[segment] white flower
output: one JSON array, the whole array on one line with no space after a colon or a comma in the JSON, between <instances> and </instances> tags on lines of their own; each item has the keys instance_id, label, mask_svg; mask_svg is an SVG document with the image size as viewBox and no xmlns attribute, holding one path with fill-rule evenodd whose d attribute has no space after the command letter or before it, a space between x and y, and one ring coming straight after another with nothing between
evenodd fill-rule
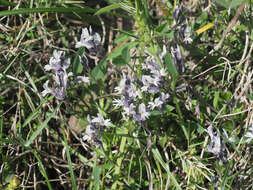
<instances>
[{"instance_id":1,"label":"white flower","mask_svg":"<svg viewBox=\"0 0 253 190\"><path fill-rule=\"evenodd\" d=\"M96 116L93 120L92 118L92 123L97 123L102 126L107 126L111 125L110 119L104 119L102 115L99 113L97 114L97 118Z\"/></svg>"},{"instance_id":2,"label":"white flower","mask_svg":"<svg viewBox=\"0 0 253 190\"><path fill-rule=\"evenodd\" d=\"M192 38L191 37L191 29L189 25L188 24L187 22L185 29L184 30L184 37L185 37L183 41L184 42L186 42L186 44L189 44L193 42Z\"/></svg>"},{"instance_id":3,"label":"white flower","mask_svg":"<svg viewBox=\"0 0 253 190\"><path fill-rule=\"evenodd\" d=\"M94 33L93 34L92 29L90 25L89 31L87 28L82 29L82 31L81 38L79 42L77 42L75 47L77 48L82 47L86 47L92 55L96 55L98 47L101 43L101 38L99 34L98 33Z\"/></svg>"},{"instance_id":4,"label":"white flower","mask_svg":"<svg viewBox=\"0 0 253 190\"><path fill-rule=\"evenodd\" d=\"M125 75L123 72L123 77L120 82L119 86L115 87L115 89L114 89L117 94L118 92L120 95L125 88L126 84L126 80L127 80Z\"/></svg>"},{"instance_id":5,"label":"white flower","mask_svg":"<svg viewBox=\"0 0 253 190\"><path fill-rule=\"evenodd\" d=\"M218 155L220 153L221 149L221 144L220 133L221 132L217 131L217 135L215 136L213 132L213 127L210 125L207 130L208 135L209 134L211 141L209 145L208 144L207 149L210 153L211 152L216 155Z\"/></svg>"},{"instance_id":6,"label":"white flower","mask_svg":"<svg viewBox=\"0 0 253 190\"><path fill-rule=\"evenodd\" d=\"M243 136L247 138L246 143L250 143L253 139L253 125L251 124L248 128L248 132Z\"/></svg>"},{"instance_id":7,"label":"white flower","mask_svg":"<svg viewBox=\"0 0 253 190\"><path fill-rule=\"evenodd\" d=\"M61 70L65 70L69 67L70 63L70 59L68 58L67 60L65 57L65 53L64 51L60 51L54 50L53 53L53 57L50 58L49 63L49 64L44 66L45 71L49 71L52 70L56 71Z\"/></svg>"},{"instance_id":8,"label":"white flower","mask_svg":"<svg viewBox=\"0 0 253 190\"><path fill-rule=\"evenodd\" d=\"M78 84L79 83L83 82L89 84L90 82L89 77L83 76L77 76L75 80Z\"/></svg>"},{"instance_id":9,"label":"white flower","mask_svg":"<svg viewBox=\"0 0 253 190\"><path fill-rule=\"evenodd\" d=\"M128 116L137 114L136 113L134 110L135 107L133 103L131 104L128 106L128 105L123 107L124 112L122 113L124 117L126 114Z\"/></svg>"},{"instance_id":10,"label":"white flower","mask_svg":"<svg viewBox=\"0 0 253 190\"><path fill-rule=\"evenodd\" d=\"M82 138L83 141L91 141L93 137L95 132L96 132L92 126L91 125L87 125L86 127L85 134Z\"/></svg>"},{"instance_id":11,"label":"white flower","mask_svg":"<svg viewBox=\"0 0 253 190\"><path fill-rule=\"evenodd\" d=\"M138 112L140 115L140 120L143 121L144 121L149 117L150 113L146 111L146 107L144 103L141 103L138 108Z\"/></svg>"},{"instance_id":12,"label":"white flower","mask_svg":"<svg viewBox=\"0 0 253 190\"><path fill-rule=\"evenodd\" d=\"M124 99L115 99L113 100L113 104L115 107L119 107L124 106Z\"/></svg>"},{"instance_id":13,"label":"white flower","mask_svg":"<svg viewBox=\"0 0 253 190\"><path fill-rule=\"evenodd\" d=\"M52 91L48 86L49 80L47 80L43 85L44 91L42 91L42 96L45 97L46 95L46 94L50 93L51 95Z\"/></svg>"},{"instance_id":14,"label":"white flower","mask_svg":"<svg viewBox=\"0 0 253 190\"><path fill-rule=\"evenodd\" d=\"M162 91L161 96L160 98L163 103L165 103L166 99L167 99L171 96L167 93L166 94L163 92Z\"/></svg>"},{"instance_id":15,"label":"white flower","mask_svg":"<svg viewBox=\"0 0 253 190\"><path fill-rule=\"evenodd\" d=\"M167 72L165 68L161 68L159 74L161 74L159 75L163 77L167 76Z\"/></svg>"},{"instance_id":16,"label":"white flower","mask_svg":"<svg viewBox=\"0 0 253 190\"><path fill-rule=\"evenodd\" d=\"M137 90L136 86L132 83L131 82L129 89L128 90L128 94L129 98L134 98L138 97L138 98L142 99L142 95L140 90Z\"/></svg>"},{"instance_id":17,"label":"white flower","mask_svg":"<svg viewBox=\"0 0 253 190\"><path fill-rule=\"evenodd\" d=\"M160 99L159 97L155 99L154 102L149 102L148 105L149 103L149 108L152 110L157 107L160 107L163 103Z\"/></svg>"},{"instance_id":18,"label":"white flower","mask_svg":"<svg viewBox=\"0 0 253 190\"><path fill-rule=\"evenodd\" d=\"M211 141L209 145L207 146L207 150L215 155L220 159L222 160L223 164L227 163L227 160L225 150L225 144L224 140L221 139L219 130L217 130L216 135L214 135L213 130L213 129L212 125L208 127L207 132L209 135L211 139Z\"/></svg>"}]
</instances>

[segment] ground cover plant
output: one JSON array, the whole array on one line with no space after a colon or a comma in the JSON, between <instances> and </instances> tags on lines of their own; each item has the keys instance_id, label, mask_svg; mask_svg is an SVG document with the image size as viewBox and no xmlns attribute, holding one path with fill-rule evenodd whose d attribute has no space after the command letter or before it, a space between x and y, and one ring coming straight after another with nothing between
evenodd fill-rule
<instances>
[{"instance_id":1,"label":"ground cover plant","mask_svg":"<svg viewBox=\"0 0 253 190\"><path fill-rule=\"evenodd\" d=\"M253 76L252 63L253 37L252 0L180 1L154 0L111 0L101 1L29 0L0 0L0 165L0 189L10 190L19 189L81 190L86 189L177 189L196 189L249 190L253 189L253 146L253 93L252 84Z\"/></svg>"}]
</instances>

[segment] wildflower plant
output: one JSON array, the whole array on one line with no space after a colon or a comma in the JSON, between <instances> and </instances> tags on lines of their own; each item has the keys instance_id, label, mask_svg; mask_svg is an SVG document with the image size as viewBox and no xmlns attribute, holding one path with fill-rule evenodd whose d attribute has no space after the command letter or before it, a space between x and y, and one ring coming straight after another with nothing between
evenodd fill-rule
<instances>
[{"instance_id":1,"label":"wildflower plant","mask_svg":"<svg viewBox=\"0 0 253 190\"><path fill-rule=\"evenodd\" d=\"M253 136L252 119L252 34L250 20L252 13L249 1L235 1L231 3L220 0L214 2L190 1L131 1L127 0L118 2L107 1L99 2L75 2L71 4L59 0L50 2L34 0L28 5L25 1L18 4L7 1L1 4L1 14L0 57L0 189L24 189L28 188L45 189L178 189L252 189L252 159L251 148ZM19 16L26 13L30 18Z\"/></svg>"},{"instance_id":2,"label":"wildflower plant","mask_svg":"<svg viewBox=\"0 0 253 190\"><path fill-rule=\"evenodd\" d=\"M45 71L51 71L54 73L53 76L53 84L54 84L51 88L48 86L49 80L46 81L43 86L44 90L43 92L42 90L42 96L45 97L48 93L54 96L59 100L61 100L65 99L66 95L66 91L68 86L68 81L69 77L73 76L73 72L67 72L67 70L71 63L70 58L66 58L65 53L64 51L60 51L54 50L53 53L53 57L50 58L49 62L50 63L44 66ZM84 75L85 76L77 76L75 80L75 83L79 83L83 82L84 83L89 84L90 82L89 78Z\"/></svg>"}]
</instances>

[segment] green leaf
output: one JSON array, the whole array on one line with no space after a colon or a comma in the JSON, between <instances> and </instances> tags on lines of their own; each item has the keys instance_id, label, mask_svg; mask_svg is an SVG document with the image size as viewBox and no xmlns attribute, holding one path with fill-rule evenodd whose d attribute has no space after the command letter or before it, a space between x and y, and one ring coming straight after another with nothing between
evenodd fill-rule
<instances>
[{"instance_id":1,"label":"green leaf","mask_svg":"<svg viewBox=\"0 0 253 190\"><path fill-rule=\"evenodd\" d=\"M16 3L10 2L6 0L0 0L0 4L7 6L15 6L18 4Z\"/></svg>"},{"instance_id":2,"label":"green leaf","mask_svg":"<svg viewBox=\"0 0 253 190\"><path fill-rule=\"evenodd\" d=\"M222 6L228 9L229 8L235 8L240 5L246 2L246 0L231 0L233 1L229 0L216 0L217 3Z\"/></svg>"},{"instance_id":3,"label":"green leaf","mask_svg":"<svg viewBox=\"0 0 253 190\"><path fill-rule=\"evenodd\" d=\"M114 42L117 43L126 41L132 38L133 38L137 39L138 37L133 34L135 33L122 30L116 29L115 29L117 31L121 33L121 34L114 39Z\"/></svg>"},{"instance_id":4,"label":"green leaf","mask_svg":"<svg viewBox=\"0 0 253 190\"><path fill-rule=\"evenodd\" d=\"M213 105L215 109L216 108L217 110L218 106L219 96L220 95L219 91L216 91L214 95Z\"/></svg>"},{"instance_id":5,"label":"green leaf","mask_svg":"<svg viewBox=\"0 0 253 190\"><path fill-rule=\"evenodd\" d=\"M22 125L22 129L23 128L27 125L33 120L37 118L41 112L40 111L41 108L45 103L54 98L54 96L51 96L51 97L43 99L43 100L39 106L32 112L30 114L24 122L24 124Z\"/></svg>"},{"instance_id":6,"label":"green leaf","mask_svg":"<svg viewBox=\"0 0 253 190\"><path fill-rule=\"evenodd\" d=\"M101 79L105 76L106 72L107 62L105 60L101 61L92 71L92 74L96 80Z\"/></svg>"},{"instance_id":7,"label":"green leaf","mask_svg":"<svg viewBox=\"0 0 253 190\"><path fill-rule=\"evenodd\" d=\"M121 3L115 3L117 4L113 4L102 8L97 11L94 15L99 15L110 11L121 7Z\"/></svg>"},{"instance_id":8,"label":"green leaf","mask_svg":"<svg viewBox=\"0 0 253 190\"><path fill-rule=\"evenodd\" d=\"M92 174L94 181L95 189L99 189L100 179L101 172L101 168L98 166L94 165L93 171Z\"/></svg>"},{"instance_id":9,"label":"green leaf","mask_svg":"<svg viewBox=\"0 0 253 190\"><path fill-rule=\"evenodd\" d=\"M248 97L252 102L253 100L253 93L249 94L248 93Z\"/></svg>"},{"instance_id":10,"label":"green leaf","mask_svg":"<svg viewBox=\"0 0 253 190\"><path fill-rule=\"evenodd\" d=\"M32 135L28 141L26 142L24 146L27 147L31 146L30 145L41 132L45 127L47 127L48 122L52 119L51 118L55 117L56 110L57 112L58 110L61 105L61 102L55 109L48 117L39 127Z\"/></svg>"},{"instance_id":11,"label":"green leaf","mask_svg":"<svg viewBox=\"0 0 253 190\"><path fill-rule=\"evenodd\" d=\"M161 112L157 110L153 110L152 112L151 110L151 116L154 116L161 115Z\"/></svg>"},{"instance_id":12,"label":"green leaf","mask_svg":"<svg viewBox=\"0 0 253 190\"><path fill-rule=\"evenodd\" d=\"M169 105L164 106L166 107L166 111L169 112L173 111L175 108L176 107Z\"/></svg>"},{"instance_id":13,"label":"green leaf","mask_svg":"<svg viewBox=\"0 0 253 190\"><path fill-rule=\"evenodd\" d=\"M172 61L172 56L171 58L170 54L167 53L164 58L165 65L166 65L168 70L172 77L174 77L174 78L178 76L178 72L175 65L174 65Z\"/></svg>"},{"instance_id":14,"label":"green leaf","mask_svg":"<svg viewBox=\"0 0 253 190\"><path fill-rule=\"evenodd\" d=\"M129 52L129 51L128 47L127 47L123 48L123 49L120 56L117 57L112 60L113 64L117 66L123 66L128 64L131 59Z\"/></svg>"},{"instance_id":15,"label":"green leaf","mask_svg":"<svg viewBox=\"0 0 253 190\"><path fill-rule=\"evenodd\" d=\"M34 155L38 162L38 164L40 172L46 180L48 188L50 189L48 190L52 190L52 186L51 185L48 177L44 166L39 156L36 151L30 148L30 150Z\"/></svg>"},{"instance_id":16,"label":"green leaf","mask_svg":"<svg viewBox=\"0 0 253 190\"><path fill-rule=\"evenodd\" d=\"M73 66L72 64L73 69L73 73L74 75L78 75L82 73L83 69L83 66L79 58L79 56L83 55L85 53L85 49L86 48L82 47L78 49L77 54L74 59Z\"/></svg>"},{"instance_id":17,"label":"green leaf","mask_svg":"<svg viewBox=\"0 0 253 190\"><path fill-rule=\"evenodd\" d=\"M245 4L245 0L234 0L230 3L229 8L235 8L243 4L244 2Z\"/></svg>"},{"instance_id":18,"label":"green leaf","mask_svg":"<svg viewBox=\"0 0 253 190\"><path fill-rule=\"evenodd\" d=\"M117 56L119 57L114 58L112 62L114 65L119 66L125 66L127 63L123 57L121 56Z\"/></svg>"},{"instance_id":19,"label":"green leaf","mask_svg":"<svg viewBox=\"0 0 253 190\"><path fill-rule=\"evenodd\" d=\"M122 52L122 56L125 60L127 63L131 60L131 58L129 53L129 49L130 48L126 47L124 48L123 48Z\"/></svg>"},{"instance_id":20,"label":"green leaf","mask_svg":"<svg viewBox=\"0 0 253 190\"><path fill-rule=\"evenodd\" d=\"M112 59L121 55L124 48L128 47L128 49L130 49L134 47L139 43L137 42L136 42L132 41L134 42L129 42L121 45L113 50L107 57L107 60Z\"/></svg>"}]
</instances>

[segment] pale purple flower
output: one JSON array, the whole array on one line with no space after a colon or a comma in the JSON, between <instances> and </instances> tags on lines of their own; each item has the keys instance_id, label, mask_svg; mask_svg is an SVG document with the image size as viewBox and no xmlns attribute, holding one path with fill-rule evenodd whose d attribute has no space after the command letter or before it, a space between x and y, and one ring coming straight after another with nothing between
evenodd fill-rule
<instances>
[{"instance_id":1,"label":"pale purple flower","mask_svg":"<svg viewBox=\"0 0 253 190\"><path fill-rule=\"evenodd\" d=\"M160 99L163 103L167 102L165 101L171 96L167 93L162 92L160 98Z\"/></svg>"},{"instance_id":2,"label":"pale purple flower","mask_svg":"<svg viewBox=\"0 0 253 190\"><path fill-rule=\"evenodd\" d=\"M45 97L47 93L54 95L57 99L62 100L65 98L66 94L65 89L63 87L51 88L48 87L49 80L47 80L43 85L44 91L42 92L42 96Z\"/></svg>"},{"instance_id":3,"label":"pale purple flower","mask_svg":"<svg viewBox=\"0 0 253 190\"><path fill-rule=\"evenodd\" d=\"M70 59L69 59L65 57L65 53L64 51L60 51L54 50L53 53L53 57L50 58L49 63L49 64L44 67L46 71L50 71L51 70L55 73L53 76L53 78L55 86L53 86L51 90L48 86L49 81L46 81L46 82L43 86L45 90L42 93L43 98L45 95L49 93L55 96L57 99L62 100L65 98L66 94L66 93L68 78L68 77L73 74L71 73L68 74L66 70L69 67L70 63Z\"/></svg>"},{"instance_id":4,"label":"pale purple flower","mask_svg":"<svg viewBox=\"0 0 253 190\"><path fill-rule=\"evenodd\" d=\"M66 59L65 54L65 52L63 51L54 50L53 53L53 57L50 58L49 63L49 64L44 66L45 71L49 71L52 70L56 72L60 70L65 70L69 67L70 63L70 58Z\"/></svg>"},{"instance_id":5,"label":"pale purple flower","mask_svg":"<svg viewBox=\"0 0 253 190\"><path fill-rule=\"evenodd\" d=\"M101 43L101 38L99 34L97 33L93 33L91 26L90 26L89 30L86 28L82 29L82 32L80 41L76 43L76 48L83 47L87 48L89 51L91 55L96 55L99 47Z\"/></svg>"},{"instance_id":6,"label":"pale purple flower","mask_svg":"<svg viewBox=\"0 0 253 190\"><path fill-rule=\"evenodd\" d=\"M93 120L92 118L92 123L96 123L100 125L101 126L107 126L111 125L110 119L104 119L104 118L99 112L97 115L97 118L96 116Z\"/></svg>"},{"instance_id":7,"label":"pale purple flower","mask_svg":"<svg viewBox=\"0 0 253 190\"><path fill-rule=\"evenodd\" d=\"M122 113L124 117L126 114L128 116L132 115L136 115L136 113L134 109L135 107L133 103L129 104L131 105L125 104L124 105L123 110L125 111Z\"/></svg>"},{"instance_id":8,"label":"pale purple flower","mask_svg":"<svg viewBox=\"0 0 253 190\"><path fill-rule=\"evenodd\" d=\"M227 159L225 155L226 154L225 149L225 143L223 139L221 138L219 130L217 130L216 134L214 134L212 125L210 125L207 130L208 135L209 134L211 141L209 145L207 146L207 150L212 153L220 159L221 159L224 164L227 162Z\"/></svg>"},{"instance_id":9,"label":"pale purple flower","mask_svg":"<svg viewBox=\"0 0 253 190\"><path fill-rule=\"evenodd\" d=\"M132 82L129 86L129 89L127 90L128 94L129 97L132 98L136 98L137 97L141 99L142 98L142 94L140 90L136 88L136 87Z\"/></svg>"},{"instance_id":10,"label":"pale purple flower","mask_svg":"<svg viewBox=\"0 0 253 190\"><path fill-rule=\"evenodd\" d=\"M97 146L101 146L102 144L102 138L100 134L98 134L102 131L100 130L99 130L98 126L95 125L90 118L89 114L87 117L87 119L89 123L86 127L85 134L81 139L83 141L87 141L93 143Z\"/></svg>"},{"instance_id":11,"label":"pale purple flower","mask_svg":"<svg viewBox=\"0 0 253 190\"><path fill-rule=\"evenodd\" d=\"M52 89L48 87L49 80L47 80L43 85L44 91L41 92L42 96L45 97L47 93L48 95L48 93L52 94Z\"/></svg>"},{"instance_id":12,"label":"pale purple flower","mask_svg":"<svg viewBox=\"0 0 253 190\"><path fill-rule=\"evenodd\" d=\"M147 118L148 120L148 118L150 114L146 109L146 107L144 103L141 103L138 108L138 112L140 115L139 114L140 118L139 117L140 121L145 121Z\"/></svg>"},{"instance_id":13,"label":"pale purple flower","mask_svg":"<svg viewBox=\"0 0 253 190\"><path fill-rule=\"evenodd\" d=\"M179 72L183 73L185 70L185 69L184 65L181 51L179 45L177 45L175 49L172 45L171 49L171 53L173 60L174 65L178 68Z\"/></svg>"},{"instance_id":14,"label":"pale purple flower","mask_svg":"<svg viewBox=\"0 0 253 190\"><path fill-rule=\"evenodd\" d=\"M82 83L90 84L90 80L88 76L87 78L84 74L84 76L77 76L75 80L75 82L80 83L81 83L84 82Z\"/></svg>"},{"instance_id":15,"label":"pale purple flower","mask_svg":"<svg viewBox=\"0 0 253 190\"><path fill-rule=\"evenodd\" d=\"M114 89L116 93L121 94L122 94L122 92L126 87L126 83L127 79L124 73L123 72L123 77L120 82L119 84L120 85L114 88L116 89Z\"/></svg>"},{"instance_id":16,"label":"pale purple flower","mask_svg":"<svg viewBox=\"0 0 253 190\"><path fill-rule=\"evenodd\" d=\"M246 143L250 143L253 139L253 124L251 124L248 128L248 132L243 136L247 138Z\"/></svg>"},{"instance_id":17,"label":"pale purple flower","mask_svg":"<svg viewBox=\"0 0 253 190\"><path fill-rule=\"evenodd\" d=\"M172 15L174 19L174 23L179 25L180 24L181 24L186 21L184 20L186 19L184 15L183 14L183 10L184 8L182 4L181 4L179 8L177 5Z\"/></svg>"},{"instance_id":18,"label":"pale purple flower","mask_svg":"<svg viewBox=\"0 0 253 190\"><path fill-rule=\"evenodd\" d=\"M161 107L163 103L160 99L160 97L157 98L152 102L147 103L149 104L149 108L152 110L153 110L157 107Z\"/></svg>"},{"instance_id":19,"label":"pale purple flower","mask_svg":"<svg viewBox=\"0 0 253 190\"><path fill-rule=\"evenodd\" d=\"M193 40L191 37L191 29L189 25L188 26L188 22L185 27L182 27L182 31L181 31L183 35L183 42L185 42L185 44L190 44L194 41Z\"/></svg>"},{"instance_id":20,"label":"pale purple flower","mask_svg":"<svg viewBox=\"0 0 253 190\"><path fill-rule=\"evenodd\" d=\"M158 86L159 86L159 78L154 78L148 75L142 75L141 80L142 84L143 84L141 88L142 93L143 92L148 91L151 86L151 85Z\"/></svg>"}]
</instances>

